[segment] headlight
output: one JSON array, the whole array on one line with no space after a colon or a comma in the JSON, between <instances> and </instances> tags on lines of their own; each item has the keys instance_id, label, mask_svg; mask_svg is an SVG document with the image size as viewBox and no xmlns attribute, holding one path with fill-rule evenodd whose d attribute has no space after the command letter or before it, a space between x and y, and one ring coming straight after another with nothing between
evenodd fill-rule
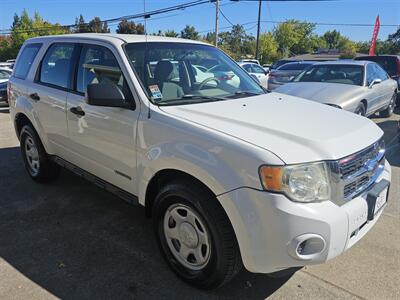
<instances>
[{"instance_id":1,"label":"headlight","mask_svg":"<svg viewBox=\"0 0 400 300\"><path fill-rule=\"evenodd\" d=\"M298 202L309 202L330 200L331 190L328 171L326 163L322 162L314 163L295 165L281 166L262 166L260 169L260 176L263 187L268 191L284 193L286 195L292 200Z\"/></svg>"}]
</instances>

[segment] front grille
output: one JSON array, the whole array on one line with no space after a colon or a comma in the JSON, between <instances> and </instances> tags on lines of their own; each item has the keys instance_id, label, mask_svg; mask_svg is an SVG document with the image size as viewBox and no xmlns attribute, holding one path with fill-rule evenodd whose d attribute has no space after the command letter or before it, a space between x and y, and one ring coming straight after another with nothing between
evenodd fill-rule
<instances>
[{"instance_id":1,"label":"front grille","mask_svg":"<svg viewBox=\"0 0 400 300\"><path fill-rule=\"evenodd\" d=\"M384 169L384 159L385 149L383 140L381 140L359 152L339 160L339 165L340 179L343 184L343 195L345 200L350 200L362 193L372 185Z\"/></svg>"}]
</instances>

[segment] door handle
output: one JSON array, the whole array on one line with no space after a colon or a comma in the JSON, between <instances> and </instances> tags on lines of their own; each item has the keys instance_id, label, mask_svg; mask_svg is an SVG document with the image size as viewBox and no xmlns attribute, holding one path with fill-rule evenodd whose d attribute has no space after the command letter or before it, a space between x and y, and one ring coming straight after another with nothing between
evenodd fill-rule
<instances>
[{"instance_id":1,"label":"door handle","mask_svg":"<svg viewBox=\"0 0 400 300\"><path fill-rule=\"evenodd\" d=\"M84 116L85 114L85 113L79 105L78 107L74 107L70 108L71 113L72 113L78 116Z\"/></svg>"},{"instance_id":2,"label":"door handle","mask_svg":"<svg viewBox=\"0 0 400 300\"><path fill-rule=\"evenodd\" d=\"M30 98L35 101L39 101L40 100L40 96L36 93L32 93L31 95L30 93Z\"/></svg>"}]
</instances>

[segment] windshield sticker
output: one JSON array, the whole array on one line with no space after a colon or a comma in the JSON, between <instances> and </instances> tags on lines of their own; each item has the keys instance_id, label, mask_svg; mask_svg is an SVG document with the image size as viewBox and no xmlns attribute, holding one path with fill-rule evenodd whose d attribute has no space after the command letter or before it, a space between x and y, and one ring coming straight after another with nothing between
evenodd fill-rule
<instances>
[{"instance_id":1,"label":"windshield sticker","mask_svg":"<svg viewBox=\"0 0 400 300\"><path fill-rule=\"evenodd\" d=\"M150 84L149 89L152 95L153 100L161 100L162 98L162 94L158 86L159 85L151 85Z\"/></svg>"}]
</instances>

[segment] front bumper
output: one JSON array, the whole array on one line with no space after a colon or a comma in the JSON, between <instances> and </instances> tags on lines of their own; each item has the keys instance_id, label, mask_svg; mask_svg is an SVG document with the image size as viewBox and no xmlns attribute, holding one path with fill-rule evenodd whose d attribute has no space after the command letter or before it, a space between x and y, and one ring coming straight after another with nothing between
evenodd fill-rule
<instances>
[{"instance_id":1,"label":"front bumper","mask_svg":"<svg viewBox=\"0 0 400 300\"><path fill-rule=\"evenodd\" d=\"M375 224L381 215L383 210L378 213L372 221L367 221L368 215L367 192L341 206L337 205L330 201L304 204L293 202L281 194L274 194L249 188L240 188L218 197L229 217L233 226L239 245L243 262L248 271L258 273L270 273L288 268L322 263L339 255L359 241ZM293 254L293 245L306 238L313 240L321 250L316 254L297 257ZM385 161L385 169L376 181L377 183L384 179L390 182L391 178L391 169L389 164Z\"/></svg>"}]
</instances>

